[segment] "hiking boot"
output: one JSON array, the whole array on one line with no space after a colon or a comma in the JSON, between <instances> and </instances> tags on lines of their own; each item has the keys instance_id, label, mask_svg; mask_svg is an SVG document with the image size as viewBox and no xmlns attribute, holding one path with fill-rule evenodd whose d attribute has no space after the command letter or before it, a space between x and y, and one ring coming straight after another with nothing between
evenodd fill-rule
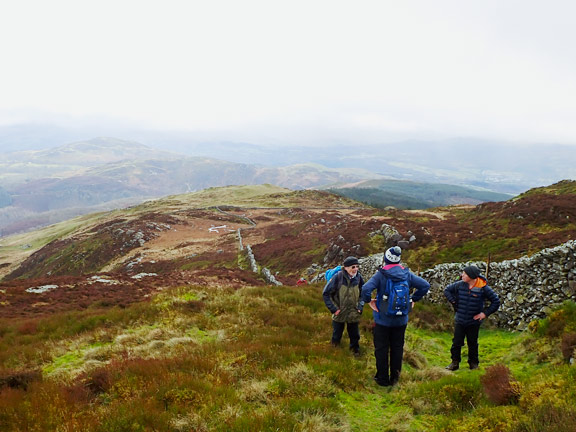
<instances>
[{"instance_id":1,"label":"hiking boot","mask_svg":"<svg viewBox=\"0 0 576 432\"><path fill-rule=\"evenodd\" d=\"M475 363L470 363L469 366L470 370L474 370L479 368L479 364Z\"/></svg>"},{"instance_id":2,"label":"hiking boot","mask_svg":"<svg viewBox=\"0 0 576 432\"><path fill-rule=\"evenodd\" d=\"M386 387L391 386L389 379L385 379L383 380L379 379L376 377L374 377L374 381L380 386Z\"/></svg>"},{"instance_id":3,"label":"hiking boot","mask_svg":"<svg viewBox=\"0 0 576 432\"><path fill-rule=\"evenodd\" d=\"M453 362L448 365L445 369L452 371L455 371L459 369L459 363L453 361Z\"/></svg>"}]
</instances>

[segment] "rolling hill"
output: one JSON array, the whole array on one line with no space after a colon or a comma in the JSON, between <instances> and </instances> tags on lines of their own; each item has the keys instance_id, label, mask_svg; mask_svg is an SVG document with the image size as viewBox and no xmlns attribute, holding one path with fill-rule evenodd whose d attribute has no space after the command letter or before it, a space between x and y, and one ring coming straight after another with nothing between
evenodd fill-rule
<instances>
[{"instance_id":1,"label":"rolling hill","mask_svg":"<svg viewBox=\"0 0 576 432\"><path fill-rule=\"evenodd\" d=\"M408 211L396 210L382 211L327 192L308 190L294 191L269 185L214 188L152 201L130 208L83 216L33 232L5 238L0 246L0 275L9 280L43 279L43 284L56 277L77 277L104 272L130 277L137 273L156 273L179 282L211 275L231 279L254 278L239 248L249 244L259 266L268 268L281 283L290 285L301 277L310 278L313 274L349 255L365 256L382 251L388 242L383 226L392 226L402 238L411 240L402 259L414 269L425 269L440 263L466 260L484 260L489 256L495 261L516 258L576 238L576 182L567 181L532 191L509 201Z\"/></svg>"},{"instance_id":2,"label":"rolling hill","mask_svg":"<svg viewBox=\"0 0 576 432\"><path fill-rule=\"evenodd\" d=\"M73 143L49 149L0 154L0 236L29 230L95 211L103 211L135 205L147 199L229 185L245 185L269 183L292 189L324 188L328 185L356 183L363 187L356 189L339 189L338 193L376 206L394 205L400 208L420 208L439 205L473 203L489 200L507 199L508 195L477 191L473 189L453 186L382 181L383 176L360 168L331 168L307 162L280 167L231 162L212 158L185 156L157 150L136 142L107 138L98 138L92 140Z\"/></svg>"},{"instance_id":3,"label":"rolling hill","mask_svg":"<svg viewBox=\"0 0 576 432\"><path fill-rule=\"evenodd\" d=\"M230 162L204 157L189 157L155 150L141 144L108 138L100 138L89 141L74 143L46 150L21 152L0 155L0 235L7 235L40 227L86 213L123 207L139 203L146 199L194 191L216 186L271 183L294 189L308 188L334 182L351 181L378 176L361 170L329 169L318 165L304 164L282 167L268 167Z\"/></svg>"},{"instance_id":4,"label":"rolling hill","mask_svg":"<svg viewBox=\"0 0 576 432\"><path fill-rule=\"evenodd\" d=\"M373 383L370 310L365 310L361 324L361 356L353 357L346 348L330 347L331 319L321 299L322 284L295 285L298 278L320 272L348 255L367 256L386 247L385 224L395 227L404 237L415 236L403 255L413 269L425 262L436 264L449 257L459 260L481 258L490 250L496 261L575 237L576 183L568 181L533 190L506 202L408 211L382 211L325 191L293 190L270 185L221 187L152 200L128 209L85 215L36 231L0 238L0 430L11 432L24 430L141 431L285 431L445 430L570 431L576 427L575 370L568 362L576 345L576 304L570 302L530 327L532 332L520 333L494 329L488 321L481 331L481 370L447 372L453 315L447 306L419 303L411 315L400 384L389 389ZM285 286L273 286L250 267L248 245L259 268L267 267Z\"/></svg>"},{"instance_id":5,"label":"rolling hill","mask_svg":"<svg viewBox=\"0 0 576 432\"><path fill-rule=\"evenodd\" d=\"M376 207L395 207L401 209L423 209L442 206L462 204L469 204L474 205L489 201L504 201L510 199L512 195L499 193L460 186L436 183L422 183L409 181L391 180L367 180L351 184L330 186L327 190L370 205Z\"/></svg>"}]
</instances>

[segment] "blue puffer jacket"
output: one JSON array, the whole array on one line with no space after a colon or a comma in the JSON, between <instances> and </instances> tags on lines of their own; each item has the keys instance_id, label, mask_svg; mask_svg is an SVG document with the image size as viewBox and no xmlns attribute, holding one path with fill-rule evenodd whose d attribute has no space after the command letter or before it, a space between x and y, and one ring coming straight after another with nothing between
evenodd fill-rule
<instances>
[{"instance_id":1,"label":"blue puffer jacket","mask_svg":"<svg viewBox=\"0 0 576 432\"><path fill-rule=\"evenodd\" d=\"M462 325L480 325L483 320L474 320L473 317L483 311L487 317L497 311L500 305L500 300L497 294L488 286L485 278L480 275L475 286L471 290L467 282L459 281L451 284L446 287L444 291L444 295L452 305L456 312L455 317L455 322ZM490 302L486 310L484 305L486 300Z\"/></svg>"},{"instance_id":2,"label":"blue puffer jacket","mask_svg":"<svg viewBox=\"0 0 576 432\"><path fill-rule=\"evenodd\" d=\"M387 278L394 280L407 280L411 289L416 289L411 296L411 300L416 302L422 299L429 291L430 285L426 280L410 272L408 268L405 268L399 264L390 264L379 269L362 288L362 296L365 303L370 302L373 290L377 290L377 299L376 306L380 312L373 311L373 317L376 324L389 327L397 327L406 325L408 322L408 315L398 316L390 316L385 313L381 304L382 300L382 294L386 287Z\"/></svg>"}]
</instances>

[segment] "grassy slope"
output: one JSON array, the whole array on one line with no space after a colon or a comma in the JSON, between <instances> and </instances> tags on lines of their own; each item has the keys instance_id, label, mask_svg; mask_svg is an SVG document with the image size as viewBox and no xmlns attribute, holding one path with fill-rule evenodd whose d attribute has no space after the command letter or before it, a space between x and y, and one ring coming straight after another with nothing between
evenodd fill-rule
<instances>
[{"instance_id":1,"label":"grassy slope","mask_svg":"<svg viewBox=\"0 0 576 432\"><path fill-rule=\"evenodd\" d=\"M418 214L412 216L407 212L396 212L398 220L410 221L425 226L431 235L424 244L409 252L405 258L413 268L427 268L439 263L472 260L487 260L489 255L492 261L500 261L533 254L544 248L555 246L576 238L576 181L563 181L550 186L531 190L509 201L498 203L486 203L473 207L455 207L430 209L444 214L445 220L441 222L435 221L433 216Z\"/></svg>"},{"instance_id":2,"label":"grassy slope","mask_svg":"<svg viewBox=\"0 0 576 432\"><path fill-rule=\"evenodd\" d=\"M357 207L362 205L354 201L322 192L312 191L295 191L266 184L249 186L232 186L220 188L210 188L194 193L171 196L161 199L148 201L143 204L129 208L82 216L28 233L0 238L0 266L15 268L16 265L49 243L57 239L62 240L71 234L78 234L89 231L96 226L118 219L127 220L135 220L153 213L170 215L183 210L193 208L204 208L216 206L269 207L304 207L313 206L333 208L344 207ZM2 273L7 275L6 267Z\"/></svg>"},{"instance_id":3,"label":"grassy slope","mask_svg":"<svg viewBox=\"0 0 576 432\"><path fill-rule=\"evenodd\" d=\"M413 430L562 431L576 428L576 370L563 362L560 352L561 338L576 332L573 324L558 327L558 323L574 321L574 310L556 315L553 321L540 327L540 338L486 328L480 336L482 370L445 373L451 337L448 311L422 305L412 318L407 337L405 367L400 387L382 390L371 381L374 369L369 329L370 313L365 312L362 343L366 354L356 360L344 349L331 349L327 343L330 333L330 319L320 297L321 286L271 288L261 287L230 288L217 282L205 286L186 286L162 293L147 303L112 309L91 309L43 318L0 320L0 430L71 430L94 431L153 430L305 430L316 431ZM308 192L288 193L268 186L237 189L228 200L217 189L150 202L129 211L135 217L147 211L170 211L188 206L233 205L243 202L259 206L309 204ZM499 406L490 401L480 379L487 373L487 367L499 363L507 365L521 385L516 399ZM33 247L70 232L76 222L57 226L25 239ZM513 220L514 214L499 214L480 208L488 227L497 219ZM324 205L339 205L331 197ZM39 381L37 371L42 371L44 379ZM469 217L463 209L463 220Z\"/></svg>"},{"instance_id":4,"label":"grassy slope","mask_svg":"<svg viewBox=\"0 0 576 432\"><path fill-rule=\"evenodd\" d=\"M449 328L450 313L436 306L422 304L417 307L407 333L404 369L399 387L379 388L372 380L374 366L369 329L370 315L366 309L362 325L362 356L356 360L345 347L334 349L327 344L331 332L330 317L320 297L321 286L312 285L294 288L247 287L237 290L214 284L210 287L186 286L159 294L148 303L133 305L125 309L91 310L32 320L1 322L0 357L0 427L3 431L48 430L117 431L147 430L273 431L458 430L518 431L527 430L568 430L576 424L576 370L564 364L558 351L558 337L551 337L550 325L541 327L542 338L485 328L480 335L482 370L448 373L442 368L449 360L450 333ZM480 381L489 365L505 363L522 385L519 398L498 407L489 400ZM563 315L564 322L576 322L576 306L571 307L570 321ZM32 371L43 371L42 382ZM549 418L541 419L543 412L553 412Z\"/></svg>"}]
</instances>

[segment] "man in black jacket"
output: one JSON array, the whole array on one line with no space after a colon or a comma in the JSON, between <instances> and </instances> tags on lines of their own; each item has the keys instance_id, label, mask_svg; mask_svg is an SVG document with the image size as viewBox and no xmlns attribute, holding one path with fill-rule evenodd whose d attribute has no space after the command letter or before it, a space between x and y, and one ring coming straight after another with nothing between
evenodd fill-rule
<instances>
[{"instance_id":1,"label":"man in black jacket","mask_svg":"<svg viewBox=\"0 0 576 432\"><path fill-rule=\"evenodd\" d=\"M466 338L468 349L468 361L470 369L475 369L479 368L478 339L480 325L485 318L498 310L500 303L498 295L487 285L487 281L478 268L472 265L465 268L461 275L462 280L449 285L444 289L444 294L455 310L455 325L451 351L452 363L445 368L452 371L458 370L461 359L461 349L464 344L464 338ZM484 308L485 299L489 301L488 307Z\"/></svg>"}]
</instances>

